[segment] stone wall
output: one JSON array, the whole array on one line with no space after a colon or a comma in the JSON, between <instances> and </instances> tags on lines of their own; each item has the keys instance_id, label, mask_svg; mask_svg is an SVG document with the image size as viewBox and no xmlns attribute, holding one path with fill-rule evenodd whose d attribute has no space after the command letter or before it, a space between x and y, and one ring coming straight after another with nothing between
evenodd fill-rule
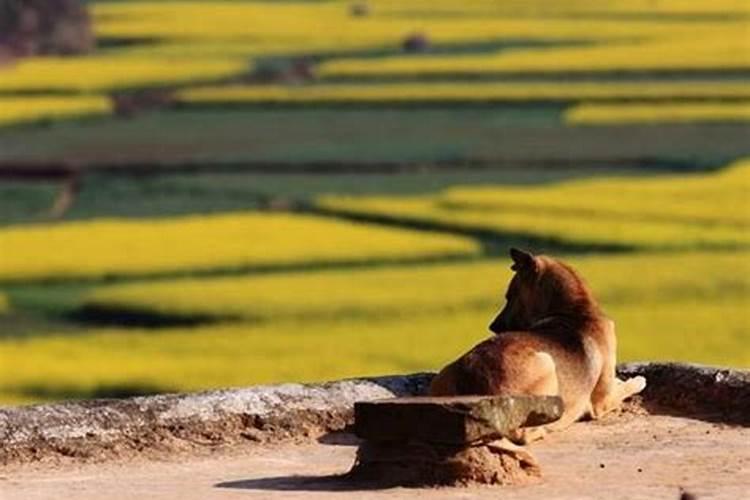
<instances>
[{"instance_id":1,"label":"stone wall","mask_svg":"<svg viewBox=\"0 0 750 500\"><path fill-rule=\"evenodd\" d=\"M354 402L397 396L423 395L433 374L421 374L348 380L314 385L288 384L188 394L172 394L117 400L97 400L33 406L0 408L0 465L68 457L92 461L134 455L164 454L248 443L315 439L335 431L346 429L352 422ZM649 383L639 402L647 412L681 415L746 426L750 425L750 372L746 371L675 363L633 363L619 366L619 372L625 376L644 375Z\"/></svg>"}]
</instances>

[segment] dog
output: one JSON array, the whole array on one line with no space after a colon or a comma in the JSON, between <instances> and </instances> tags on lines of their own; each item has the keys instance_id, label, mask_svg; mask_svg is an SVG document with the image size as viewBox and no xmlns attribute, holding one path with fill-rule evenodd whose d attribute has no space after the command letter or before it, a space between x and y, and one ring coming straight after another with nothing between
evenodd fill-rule
<instances>
[{"instance_id":1,"label":"dog","mask_svg":"<svg viewBox=\"0 0 750 500\"><path fill-rule=\"evenodd\" d=\"M640 376L624 380L616 378L616 339L614 322L605 316L583 279L572 267L558 260L542 255L538 256L513 248L510 252L515 273L506 292L506 304L488 328L496 335L479 344L440 371L432 380L429 392L432 396L478 395L540 395L560 396L565 406L560 420L546 426L523 428L515 435L504 440L498 447L518 452L519 446L543 437L548 431L564 429L587 414L596 419L619 407L623 400L642 391L646 385L646 379Z\"/></svg>"}]
</instances>

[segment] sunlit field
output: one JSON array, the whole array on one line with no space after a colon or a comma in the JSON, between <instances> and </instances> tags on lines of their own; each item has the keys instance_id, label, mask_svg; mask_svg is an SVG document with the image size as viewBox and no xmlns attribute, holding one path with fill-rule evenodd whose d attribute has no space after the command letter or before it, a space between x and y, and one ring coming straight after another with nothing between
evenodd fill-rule
<instances>
[{"instance_id":1,"label":"sunlit field","mask_svg":"<svg viewBox=\"0 0 750 500\"><path fill-rule=\"evenodd\" d=\"M647 249L734 248L748 246L750 235L747 230L750 219L750 207L747 201L750 194L750 171L746 161L718 173L700 175L683 179L618 179L582 181L565 185L519 188L460 188L436 195L413 197L323 197L320 202L323 207L342 213L365 215L433 224L440 227L522 233L576 243L588 243Z\"/></svg>"},{"instance_id":2,"label":"sunlit field","mask_svg":"<svg viewBox=\"0 0 750 500\"><path fill-rule=\"evenodd\" d=\"M435 369L489 334L486 327L500 305L510 273L507 259L473 264L453 264L401 270L358 271L133 285L96 291L88 303L110 307L110 313L155 311L166 316L205 314L235 321L209 326L155 329L94 329L82 335L50 332L39 338L3 341L4 364L8 368L0 398L11 400L38 395L76 394L85 395L103 387L144 387L181 390L293 380L322 380L349 376ZM747 252L673 254L571 259L590 283L608 313L617 323L621 359L670 359L739 366L750 365L750 354L745 347L750 335L750 317L750 262ZM644 268L650 271L634 281L633 274Z\"/></svg>"},{"instance_id":3,"label":"sunlit field","mask_svg":"<svg viewBox=\"0 0 750 500\"><path fill-rule=\"evenodd\" d=\"M377 318L431 316L442 311L476 310L488 313L503 304L504 285L512 278L507 262L499 260L417 267L279 274L271 276L189 279L109 286L95 289L82 303L83 309L96 309L109 314L157 314L164 320L195 317L232 320L279 321L295 319L328 320L349 317L370 317ZM733 297L740 300L750 285L750 263L745 252L688 252L650 255L571 259L591 284L606 307L621 307L658 301L666 303L710 301ZM632 280L633 269L654 269L637 282ZM356 294L350 291L356 282ZM452 286L459 281L463 286Z\"/></svg>"},{"instance_id":4,"label":"sunlit field","mask_svg":"<svg viewBox=\"0 0 750 500\"><path fill-rule=\"evenodd\" d=\"M634 102L627 104L585 104L573 107L565 113L565 118L568 123L575 124L595 124L652 123L675 122L681 123L704 122L750 122L750 102L738 103L672 103L660 104Z\"/></svg>"},{"instance_id":5,"label":"sunlit field","mask_svg":"<svg viewBox=\"0 0 750 500\"><path fill-rule=\"evenodd\" d=\"M13 124L45 120L49 121L70 118L108 114L111 109L110 104L104 96L78 96L74 97L68 96L45 96L35 97L0 97L0 124Z\"/></svg>"},{"instance_id":6,"label":"sunlit field","mask_svg":"<svg viewBox=\"0 0 750 500\"><path fill-rule=\"evenodd\" d=\"M611 121L687 122L747 120L747 85L733 77L724 81L722 73L750 71L750 41L746 19L748 6L741 2L621 1L599 5L569 0L561 2L473 2L465 6L446 0L434 3L370 1L368 15L353 15L351 2L260 2L242 1L184 2L98 2L91 5L95 32L100 39L118 41L89 57L33 58L3 69L0 93L74 94L78 93L101 94L158 87L178 90L180 99L188 103L317 104L407 102L560 101L584 106L570 110L571 123L610 123L600 117L610 112L588 108L587 100L702 100L745 99L735 107L732 103L697 104L686 108L667 108L647 114L638 103L617 108ZM309 65L316 82L303 86L259 86L252 76L257 68L277 68L302 59ZM491 78L511 74L528 74L522 83L489 82L468 85L464 77ZM405 53L401 46L405 38L417 35L428 39L429 50ZM6 113L0 125L28 122L40 117L32 106L27 113ZM648 83L619 81L620 76L633 72L655 80ZM400 86L384 85L382 79L406 79ZM350 86L331 86L326 81L354 80ZM82 105L74 97L56 97L70 100L66 110ZM581 81L564 82L572 74L590 75ZM49 120L69 116L48 112L42 117ZM426 78L438 81L414 83Z\"/></svg>"},{"instance_id":7,"label":"sunlit field","mask_svg":"<svg viewBox=\"0 0 750 500\"><path fill-rule=\"evenodd\" d=\"M3 250L3 258L0 264L0 281L49 280L139 275L313 264L340 261L395 260L472 254L478 250L477 244L469 239L456 236L370 226L319 217L300 215L247 213L135 221L129 220L102 220L46 226L16 227L0 230L0 246Z\"/></svg>"},{"instance_id":8,"label":"sunlit field","mask_svg":"<svg viewBox=\"0 0 750 500\"><path fill-rule=\"evenodd\" d=\"M276 103L280 104L307 103L364 103L395 102L409 103L432 102L460 103L465 102L569 102L581 101L659 99L750 99L750 89L743 83L729 81L665 82L644 83L638 82L618 82L605 84L589 82L522 82L514 83L492 82L452 82L330 84L287 86L277 85L269 86L245 85L197 87L179 92L177 98L186 103L206 104L215 103ZM588 105L581 110L576 107L569 112L569 120L574 122L585 120L578 115L594 115L588 108L595 110L599 107ZM746 113L748 104L727 103L709 105L709 109L726 110L738 109L738 113ZM630 109L630 103L618 106L602 107L601 115L617 109ZM702 105L686 104L684 109L704 109ZM659 116L659 106L652 112L656 120ZM642 109L644 105L638 106L634 104L634 109ZM617 121L618 117L616 112L612 121ZM717 112L717 120L722 117ZM689 120L690 114L683 118Z\"/></svg>"},{"instance_id":9,"label":"sunlit field","mask_svg":"<svg viewBox=\"0 0 750 500\"><path fill-rule=\"evenodd\" d=\"M0 404L133 395L265 383L314 381L439 369L485 336L511 276L508 248L516 246L562 258L579 269L617 326L620 360L674 360L750 368L750 2L743 0L522 0L213 1L87 1L97 44L91 54L17 57L0 46Z\"/></svg>"},{"instance_id":10,"label":"sunlit field","mask_svg":"<svg viewBox=\"0 0 750 500\"><path fill-rule=\"evenodd\" d=\"M180 83L192 81L210 81L242 72L250 69L247 60L196 60L185 58L172 58L162 59L150 57L99 56L84 58L39 58L20 62L0 78L0 92L30 92L59 91L75 93L94 93Z\"/></svg>"}]
</instances>

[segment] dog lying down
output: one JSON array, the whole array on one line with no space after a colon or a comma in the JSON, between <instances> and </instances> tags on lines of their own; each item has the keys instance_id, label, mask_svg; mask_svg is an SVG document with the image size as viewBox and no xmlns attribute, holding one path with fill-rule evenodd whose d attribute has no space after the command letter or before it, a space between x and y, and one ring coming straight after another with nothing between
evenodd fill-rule
<instances>
[{"instance_id":1,"label":"dog lying down","mask_svg":"<svg viewBox=\"0 0 750 500\"><path fill-rule=\"evenodd\" d=\"M563 400L564 412L560 420L549 425L521 429L518 435L495 442L497 447L513 452L521 458L534 459L518 446L543 437L548 430L559 430L567 427L585 415L595 419L619 407L623 400L642 391L647 381L641 376L622 381L616 377L616 342L614 322L604 315L582 278L569 265L546 256L535 256L517 249L510 249L515 274L506 293L507 304L490 325L490 329L495 335L479 344L440 371L432 381L430 392L432 396L513 394L518 395L557 395Z\"/></svg>"}]
</instances>

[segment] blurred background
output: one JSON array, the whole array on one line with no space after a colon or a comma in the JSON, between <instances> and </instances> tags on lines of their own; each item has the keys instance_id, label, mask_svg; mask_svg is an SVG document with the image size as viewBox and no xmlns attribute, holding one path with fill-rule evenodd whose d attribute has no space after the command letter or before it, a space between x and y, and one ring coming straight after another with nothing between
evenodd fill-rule
<instances>
[{"instance_id":1,"label":"blurred background","mask_svg":"<svg viewBox=\"0 0 750 500\"><path fill-rule=\"evenodd\" d=\"M746 0L370 0L364 1L0 0L0 405L98 397L436 370L484 337L510 278L508 247L516 246L566 259L582 272L618 328L620 360L680 360L740 367L750 367L750 5Z\"/></svg>"}]
</instances>

